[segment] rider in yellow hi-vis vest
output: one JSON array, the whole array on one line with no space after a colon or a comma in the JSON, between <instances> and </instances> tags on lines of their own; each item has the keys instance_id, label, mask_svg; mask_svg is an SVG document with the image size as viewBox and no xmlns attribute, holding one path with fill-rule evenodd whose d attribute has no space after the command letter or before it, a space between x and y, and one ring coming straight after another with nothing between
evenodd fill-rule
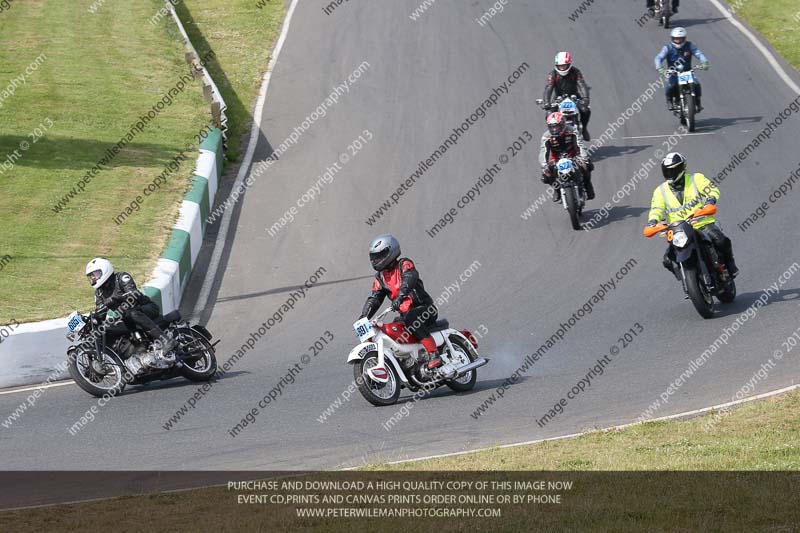
<instances>
[{"instance_id":1,"label":"rider in yellow hi-vis vest","mask_svg":"<svg viewBox=\"0 0 800 533\"><path fill-rule=\"evenodd\" d=\"M648 226L655 226L664 219L667 224L688 219L693 213L707 204L715 204L721 195L719 189L701 173L686 173L687 161L683 155L675 152L667 155L662 162L662 171L665 181L654 190L648 217ZM731 241L723 233L717 224L713 215L706 215L694 224L694 228L709 238L720 254L730 274L735 277L739 272L734 260ZM663 261L664 266L678 277L678 271L672 248L669 245Z\"/></svg>"}]
</instances>

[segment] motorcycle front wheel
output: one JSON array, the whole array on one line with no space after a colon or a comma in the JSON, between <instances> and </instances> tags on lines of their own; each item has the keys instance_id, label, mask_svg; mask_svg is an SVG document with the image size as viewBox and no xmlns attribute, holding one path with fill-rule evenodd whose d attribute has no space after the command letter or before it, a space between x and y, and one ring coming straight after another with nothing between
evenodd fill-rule
<instances>
[{"instance_id":1,"label":"motorcycle front wheel","mask_svg":"<svg viewBox=\"0 0 800 533\"><path fill-rule=\"evenodd\" d=\"M76 349L68 351L68 370L71 377L81 389L96 397L111 397L120 394L127 383L125 376L127 372L123 362L116 354L109 350L102 354L102 359L90 360L89 353L85 350Z\"/></svg>"},{"instance_id":2,"label":"motorcycle front wheel","mask_svg":"<svg viewBox=\"0 0 800 533\"><path fill-rule=\"evenodd\" d=\"M695 132L696 126L695 118L696 112L696 104L695 97L691 94L685 95L686 110L685 108L686 124L689 132Z\"/></svg>"},{"instance_id":3,"label":"motorcycle front wheel","mask_svg":"<svg viewBox=\"0 0 800 533\"><path fill-rule=\"evenodd\" d=\"M354 375L358 388L363 397L370 403L377 406L386 406L395 404L399 398L400 394L400 381L394 368L389 363L385 364L385 368L388 374L388 383L378 383L373 380L367 374L368 370L378 365L378 356L377 352L371 352L365 357L353 365Z\"/></svg>"},{"instance_id":4,"label":"motorcycle front wheel","mask_svg":"<svg viewBox=\"0 0 800 533\"><path fill-rule=\"evenodd\" d=\"M581 229L579 217L580 217L574 188L569 186L567 187L562 187L562 193L566 202L567 208L569 214L572 227L575 231Z\"/></svg>"},{"instance_id":5,"label":"motorcycle front wheel","mask_svg":"<svg viewBox=\"0 0 800 533\"><path fill-rule=\"evenodd\" d=\"M699 277L699 273L693 268L687 268L684 270L687 292L689 297L697 311L703 318L708 319L713 317L714 309L713 298L709 292L702 287Z\"/></svg>"}]
</instances>

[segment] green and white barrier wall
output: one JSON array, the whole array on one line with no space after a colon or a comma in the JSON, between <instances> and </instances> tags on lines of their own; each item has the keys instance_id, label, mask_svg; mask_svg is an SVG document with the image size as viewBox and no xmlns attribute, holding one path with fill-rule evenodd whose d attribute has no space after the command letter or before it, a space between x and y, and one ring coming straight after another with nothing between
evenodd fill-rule
<instances>
[{"instance_id":1,"label":"green and white barrier wall","mask_svg":"<svg viewBox=\"0 0 800 533\"><path fill-rule=\"evenodd\" d=\"M202 244L207 217L213 204L221 174L223 159L222 132L218 129L213 129L202 143L193 178L193 187L186 195L182 203L179 217L173 228L171 236L150 280L143 286L143 291L160 306L164 314L179 308L183 292L188 282L189 276L196 261Z\"/></svg>"}]
</instances>

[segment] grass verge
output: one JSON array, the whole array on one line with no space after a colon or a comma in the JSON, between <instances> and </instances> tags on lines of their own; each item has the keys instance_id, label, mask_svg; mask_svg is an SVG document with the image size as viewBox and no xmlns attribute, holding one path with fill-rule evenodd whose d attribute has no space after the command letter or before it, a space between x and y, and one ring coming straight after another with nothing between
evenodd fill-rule
<instances>
[{"instance_id":1,"label":"grass verge","mask_svg":"<svg viewBox=\"0 0 800 533\"><path fill-rule=\"evenodd\" d=\"M535 445L489 450L469 455L396 465L370 467L385 470L582 470L623 471L637 470L770 471L800 470L800 392L794 392L783 396L747 404L735 410L681 421L654 422L633 426L620 431L597 432L569 440L543 442Z\"/></svg>"},{"instance_id":2,"label":"grass verge","mask_svg":"<svg viewBox=\"0 0 800 533\"><path fill-rule=\"evenodd\" d=\"M800 4L795 0L727 0L736 15L744 20L764 36L783 57L797 69L800 70Z\"/></svg>"},{"instance_id":3,"label":"grass verge","mask_svg":"<svg viewBox=\"0 0 800 533\"><path fill-rule=\"evenodd\" d=\"M243 154L242 137L249 133L252 119L252 109L281 27L285 12L284 3L280 0L184 0L176 6L176 10L200 56L204 56L210 49L216 53L215 60L207 65L228 107L229 132L228 159L232 161L240 159Z\"/></svg>"},{"instance_id":4,"label":"grass verge","mask_svg":"<svg viewBox=\"0 0 800 533\"><path fill-rule=\"evenodd\" d=\"M579 438L392 466L377 465L360 472L312 474L313 479L415 479L469 479L470 475L494 480L527 479L519 471L528 471L540 479L575 481L575 490L567 491L562 505L504 505L502 517L470 519L470 529L487 531L556 530L656 531L699 530L721 531L758 529L789 530L800 521L800 508L795 504L800 475L775 472L800 470L800 391L783 396L745 405L722 416L710 415L689 420L648 423L619 431L593 433ZM230 531L310 530L319 531L464 531L465 522L458 520L426 519L298 518L295 509L308 505L237 504L237 494L267 492L210 488L168 494L132 497L38 509L0 513L0 528L9 527L16 531L54 529L62 531L93 531L105 528L109 516L114 516L115 528L125 531L140 527L143 516L164 531L194 531L201 522L203 530ZM746 474L742 470L760 471Z\"/></svg>"},{"instance_id":5,"label":"grass verge","mask_svg":"<svg viewBox=\"0 0 800 533\"><path fill-rule=\"evenodd\" d=\"M184 193L188 188L196 154L195 134L210 122L209 106L203 101L200 82L191 82L113 157L57 213L53 209L109 150L188 73L183 47L171 18L163 16L157 24L149 23L164 3L158 0L129 3L94 0L15 2L0 13L0 121L5 126L0 134L0 292L0 324L38 320L63 316L73 309L90 309L94 299L82 272L87 261L96 256L108 257L118 268L131 272L140 284L146 281L170 234ZM188 0L177 7L202 58L212 47L217 57L208 65L228 105L230 154L238 155L241 136L249 129L251 107L280 26L284 9L282 3L250 0ZM143 198L138 210L118 226L113 220L182 152L181 166L157 192Z\"/></svg>"}]
</instances>

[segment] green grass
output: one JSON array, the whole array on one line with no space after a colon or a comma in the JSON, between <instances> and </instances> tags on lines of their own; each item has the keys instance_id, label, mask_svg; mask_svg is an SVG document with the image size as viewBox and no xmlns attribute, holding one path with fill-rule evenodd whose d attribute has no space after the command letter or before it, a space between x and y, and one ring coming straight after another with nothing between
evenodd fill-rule
<instances>
[{"instance_id":1,"label":"green grass","mask_svg":"<svg viewBox=\"0 0 800 533\"><path fill-rule=\"evenodd\" d=\"M369 468L383 470L565 470L582 471L591 470L614 471L651 470L710 470L725 471L748 470L765 471L800 470L800 393L795 392L779 398L748 404L727 414L706 416L683 421L652 422L616 431L591 433L574 439L544 442L535 445L510 448L496 448L470 455L390 466L378 465Z\"/></svg>"},{"instance_id":2,"label":"green grass","mask_svg":"<svg viewBox=\"0 0 800 533\"><path fill-rule=\"evenodd\" d=\"M574 490L563 492L563 505L526 505L505 506L501 518L470 520L469 531L569 530L638 531L748 531L753 530L796 531L800 518L800 506L796 505L797 476L768 473L800 470L800 393L796 393L744 406L722 417L711 415L690 420L649 423L619 431L595 433L572 439L393 466L377 465L360 472L312 474L312 479L409 480L408 473L416 472L414 479L432 480L463 479L450 472L473 471L466 479L498 480L573 480ZM99 531L106 528L111 515L117 531L136 531L144 516L161 530L178 531L438 531L465 531L465 521L438 519L296 518L293 505L237 505L237 495L249 492L214 488L167 494L130 497L0 514L0 530L27 531ZM666 472L670 470L714 470L723 472L700 474ZM515 471L537 472L527 478ZM617 471L615 475L588 471ZM665 471L658 475L643 471ZM758 471L741 475L744 470Z\"/></svg>"},{"instance_id":3,"label":"green grass","mask_svg":"<svg viewBox=\"0 0 800 533\"><path fill-rule=\"evenodd\" d=\"M270 0L261 10L257 6L258 0L185 0L175 8L200 56L212 48L217 58L208 65L209 71L217 84L228 107L229 133L228 160L241 159L244 149L241 145L242 136L250 132L252 107L259 89L284 17L284 3L280 0Z\"/></svg>"},{"instance_id":4,"label":"green grass","mask_svg":"<svg viewBox=\"0 0 800 533\"><path fill-rule=\"evenodd\" d=\"M728 4L734 7L740 5L736 11L736 15L743 19L764 36L784 58L796 68L800 70L800 4L795 0L728 0Z\"/></svg>"},{"instance_id":5,"label":"green grass","mask_svg":"<svg viewBox=\"0 0 800 533\"><path fill-rule=\"evenodd\" d=\"M0 175L0 256L13 258L0 270L0 324L53 318L93 305L92 293L82 272L86 262L97 255L110 258L117 268L131 272L140 284L146 281L167 240L184 193L188 188L196 152L188 154L181 168L159 192L146 198L140 210L118 227L112 220L182 149L195 144L193 136L210 121L209 105L203 100L200 81L193 83L88 184L61 214L50 209L128 130L141 114L146 114L188 69L176 27L169 16L153 27L148 22L164 4L159 0L132 2L106 1L94 14L87 11L93 0L15 1L0 17L0 92L42 52L47 56L37 71L0 106L0 164L18 147L39 124L51 119L53 124L11 169ZM249 111L283 17L282 2L273 2L261 11L254 0L187 1L179 10L202 57L211 45L218 56L209 66L229 106L230 148L238 155L239 139L250 123Z\"/></svg>"}]
</instances>

